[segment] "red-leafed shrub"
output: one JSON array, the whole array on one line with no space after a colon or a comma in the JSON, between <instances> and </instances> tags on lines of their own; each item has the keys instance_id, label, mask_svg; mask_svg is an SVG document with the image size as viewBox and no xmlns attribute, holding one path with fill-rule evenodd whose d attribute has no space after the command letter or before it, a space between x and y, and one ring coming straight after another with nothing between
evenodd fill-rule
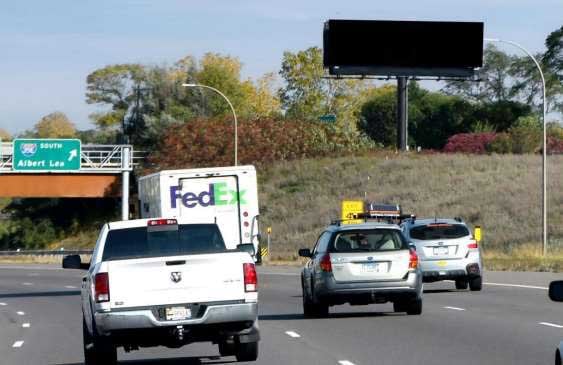
<instances>
[{"instance_id":1,"label":"red-leafed shrub","mask_svg":"<svg viewBox=\"0 0 563 365\"><path fill-rule=\"evenodd\" d=\"M495 139L497 133L489 132L484 133L463 133L454 135L449 138L445 147L444 148L444 152L451 153L465 153L482 154L487 152L487 145Z\"/></svg>"},{"instance_id":2,"label":"red-leafed shrub","mask_svg":"<svg viewBox=\"0 0 563 365\"><path fill-rule=\"evenodd\" d=\"M278 161L355 152L373 147L373 143L366 137L358 133L346 133L339 131L333 126L322 123L281 120L264 119L252 121L238 121L238 164L248 164L263 165ZM150 160L150 165L157 168L183 168L203 166L226 166L234 164L234 128L232 120L228 119L197 119L170 128L161 140L160 148Z\"/></svg>"},{"instance_id":3,"label":"red-leafed shrub","mask_svg":"<svg viewBox=\"0 0 563 365\"><path fill-rule=\"evenodd\" d=\"M563 140L555 137L547 137L547 153L550 154L563 154Z\"/></svg>"}]
</instances>

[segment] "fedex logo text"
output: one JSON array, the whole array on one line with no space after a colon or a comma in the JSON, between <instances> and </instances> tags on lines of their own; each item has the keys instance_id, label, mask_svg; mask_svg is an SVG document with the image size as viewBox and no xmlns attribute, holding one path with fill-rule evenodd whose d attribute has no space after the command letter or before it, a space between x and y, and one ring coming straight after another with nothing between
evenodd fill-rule
<instances>
[{"instance_id":1,"label":"fedex logo text","mask_svg":"<svg viewBox=\"0 0 563 365\"><path fill-rule=\"evenodd\" d=\"M241 204L247 204L243 197L247 190L240 190L237 195L237 190L231 190L228 188L226 183L213 183L209 185L209 189L198 193L194 192L189 192L181 193L181 186L170 186L170 192L171 206L173 209L177 207L177 200L180 199L182 204L187 208L193 208L199 205L203 207L236 204L238 201Z\"/></svg>"}]
</instances>

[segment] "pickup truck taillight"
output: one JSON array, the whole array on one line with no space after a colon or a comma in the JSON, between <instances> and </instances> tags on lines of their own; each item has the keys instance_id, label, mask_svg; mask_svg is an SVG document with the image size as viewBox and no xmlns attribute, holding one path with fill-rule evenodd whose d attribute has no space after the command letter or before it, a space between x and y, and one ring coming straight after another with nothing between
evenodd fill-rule
<instances>
[{"instance_id":1,"label":"pickup truck taillight","mask_svg":"<svg viewBox=\"0 0 563 365\"><path fill-rule=\"evenodd\" d=\"M99 273L95 275L94 295L96 303L108 302L110 300L109 283L109 277L108 273Z\"/></svg>"},{"instance_id":2,"label":"pickup truck taillight","mask_svg":"<svg viewBox=\"0 0 563 365\"><path fill-rule=\"evenodd\" d=\"M243 265L244 279L244 284L245 292L256 292L257 290L257 275L255 267L255 264L251 263L244 263Z\"/></svg>"}]
</instances>

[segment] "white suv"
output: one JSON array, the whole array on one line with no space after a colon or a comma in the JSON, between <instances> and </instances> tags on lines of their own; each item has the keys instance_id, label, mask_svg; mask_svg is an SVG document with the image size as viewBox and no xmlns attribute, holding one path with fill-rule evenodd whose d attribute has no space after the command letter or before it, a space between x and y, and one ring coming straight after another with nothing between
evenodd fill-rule
<instances>
[{"instance_id":1,"label":"white suv","mask_svg":"<svg viewBox=\"0 0 563 365\"><path fill-rule=\"evenodd\" d=\"M415 246L420 262L424 282L432 282L444 280L454 280L457 289L466 289L469 285L470 291L480 291L482 287L482 263L479 245L464 222L460 218L450 219L439 218L425 219L410 218L404 221L401 225L402 230L411 245Z\"/></svg>"}]
</instances>

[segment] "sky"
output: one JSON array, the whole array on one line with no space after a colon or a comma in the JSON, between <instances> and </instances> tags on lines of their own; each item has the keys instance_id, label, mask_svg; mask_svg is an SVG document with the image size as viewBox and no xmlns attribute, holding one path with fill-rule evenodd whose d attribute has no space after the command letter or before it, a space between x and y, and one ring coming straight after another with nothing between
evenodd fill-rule
<instances>
[{"instance_id":1,"label":"sky","mask_svg":"<svg viewBox=\"0 0 563 365\"><path fill-rule=\"evenodd\" d=\"M86 77L90 72L110 64L136 62L146 64L171 64L187 55L201 56L208 51L238 57L243 64L243 76L255 78L267 72L279 72L283 51L297 51L313 46L322 47L322 23L328 19L418 20L455 21L481 21L485 23L485 36L516 41L533 52L543 52L546 35L563 25L563 0L480 0L466 1L444 0L350 0L344 1L314 0L198 0L0 0L0 127L14 134L30 129L43 116L55 111L65 112L79 129L93 128L88 115L100 108L85 103ZM502 45L504 51L518 53Z\"/></svg>"}]
</instances>

